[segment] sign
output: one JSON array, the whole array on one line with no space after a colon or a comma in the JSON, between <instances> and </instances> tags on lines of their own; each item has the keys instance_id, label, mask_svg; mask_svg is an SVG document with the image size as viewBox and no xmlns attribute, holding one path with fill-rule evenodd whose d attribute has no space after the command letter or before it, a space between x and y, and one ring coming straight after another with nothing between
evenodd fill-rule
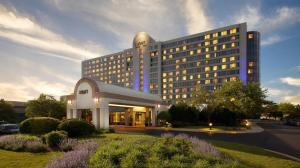
<instances>
[{"instance_id":1,"label":"sign","mask_svg":"<svg viewBox=\"0 0 300 168\"><path fill-rule=\"evenodd\" d=\"M87 94L88 92L88 90L79 90L79 94Z\"/></svg>"},{"instance_id":2,"label":"sign","mask_svg":"<svg viewBox=\"0 0 300 168\"><path fill-rule=\"evenodd\" d=\"M146 41L140 41L136 43L136 48L140 48L146 46Z\"/></svg>"}]
</instances>

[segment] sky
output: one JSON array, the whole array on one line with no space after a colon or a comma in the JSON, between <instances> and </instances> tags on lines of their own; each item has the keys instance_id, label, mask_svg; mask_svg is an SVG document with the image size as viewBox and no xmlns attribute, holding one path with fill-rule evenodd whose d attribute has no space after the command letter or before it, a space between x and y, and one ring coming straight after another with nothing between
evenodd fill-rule
<instances>
[{"instance_id":1,"label":"sky","mask_svg":"<svg viewBox=\"0 0 300 168\"><path fill-rule=\"evenodd\" d=\"M72 93L75 83L81 78L81 60L97 57L116 52L132 47L132 41L135 34L140 31L148 32L158 42L238 23L247 22L248 31L254 30L261 32L261 83L263 88L268 89L268 99L277 102L290 102L296 104L300 103L300 1L296 0L239 0L118 0L0 0L0 98L7 100L14 100L25 101L36 98L40 93L50 94L58 98L59 96Z\"/></svg>"}]
</instances>

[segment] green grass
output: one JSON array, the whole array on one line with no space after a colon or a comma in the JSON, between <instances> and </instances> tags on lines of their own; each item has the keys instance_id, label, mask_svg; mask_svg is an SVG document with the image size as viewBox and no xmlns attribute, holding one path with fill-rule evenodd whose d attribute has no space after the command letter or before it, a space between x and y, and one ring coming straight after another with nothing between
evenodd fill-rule
<instances>
[{"instance_id":1,"label":"green grass","mask_svg":"<svg viewBox=\"0 0 300 168\"><path fill-rule=\"evenodd\" d=\"M298 168L300 167L300 163L295 161L293 161L280 155L270 152L258 147L245 145L236 143L233 143L221 141L211 141L212 144L216 146L221 151L227 154L232 157L237 159L242 163L250 167L269 168Z\"/></svg>"},{"instance_id":2,"label":"green grass","mask_svg":"<svg viewBox=\"0 0 300 168\"><path fill-rule=\"evenodd\" d=\"M59 152L39 153L19 152L15 152L3 150L0 150L0 167L3 168L41 168L45 167L49 160L59 155L61 154Z\"/></svg>"}]
</instances>

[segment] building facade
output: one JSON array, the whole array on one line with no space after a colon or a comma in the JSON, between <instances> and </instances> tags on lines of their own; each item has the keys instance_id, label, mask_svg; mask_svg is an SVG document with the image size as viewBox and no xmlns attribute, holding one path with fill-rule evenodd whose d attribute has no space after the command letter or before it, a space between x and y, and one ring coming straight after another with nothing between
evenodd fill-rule
<instances>
[{"instance_id":1,"label":"building facade","mask_svg":"<svg viewBox=\"0 0 300 168\"><path fill-rule=\"evenodd\" d=\"M83 61L82 64L82 77L90 77L108 84L131 88L136 90L159 95L166 102L174 103L188 99L191 93L198 84L210 91L220 87L224 82L231 81L240 80L245 84L249 82L259 82L259 70L260 36L259 32L254 31L248 32L246 22L196 34L165 41L156 41L145 32L138 32L134 38L132 48L126 49L120 52Z\"/></svg>"}]
</instances>

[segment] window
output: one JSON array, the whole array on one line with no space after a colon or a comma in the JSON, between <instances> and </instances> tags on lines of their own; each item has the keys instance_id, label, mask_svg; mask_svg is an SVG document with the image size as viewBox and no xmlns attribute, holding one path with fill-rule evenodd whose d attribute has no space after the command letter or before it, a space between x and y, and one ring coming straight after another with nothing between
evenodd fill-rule
<instances>
[{"instance_id":1,"label":"window","mask_svg":"<svg viewBox=\"0 0 300 168\"><path fill-rule=\"evenodd\" d=\"M182 98L187 98L187 96L188 95L184 94L183 93Z\"/></svg>"},{"instance_id":2,"label":"window","mask_svg":"<svg viewBox=\"0 0 300 168\"><path fill-rule=\"evenodd\" d=\"M209 74L207 72L205 76L207 78L209 78Z\"/></svg>"},{"instance_id":3,"label":"window","mask_svg":"<svg viewBox=\"0 0 300 168\"><path fill-rule=\"evenodd\" d=\"M209 52L209 48L205 48L205 51L208 52Z\"/></svg>"},{"instance_id":4,"label":"window","mask_svg":"<svg viewBox=\"0 0 300 168\"><path fill-rule=\"evenodd\" d=\"M222 70L226 69L227 67L226 63L225 65L222 65Z\"/></svg>"},{"instance_id":5,"label":"window","mask_svg":"<svg viewBox=\"0 0 300 168\"><path fill-rule=\"evenodd\" d=\"M210 84L210 80L205 80L205 84Z\"/></svg>"},{"instance_id":6,"label":"window","mask_svg":"<svg viewBox=\"0 0 300 168\"><path fill-rule=\"evenodd\" d=\"M193 79L193 75L190 75L190 80L192 80Z\"/></svg>"},{"instance_id":7,"label":"window","mask_svg":"<svg viewBox=\"0 0 300 168\"><path fill-rule=\"evenodd\" d=\"M213 44L217 44L218 42L217 38L216 40L213 40Z\"/></svg>"},{"instance_id":8,"label":"window","mask_svg":"<svg viewBox=\"0 0 300 168\"><path fill-rule=\"evenodd\" d=\"M197 49L197 52L198 54L201 53L201 49Z\"/></svg>"},{"instance_id":9,"label":"window","mask_svg":"<svg viewBox=\"0 0 300 168\"><path fill-rule=\"evenodd\" d=\"M250 67L254 66L254 62L250 62L248 63L249 67Z\"/></svg>"},{"instance_id":10,"label":"window","mask_svg":"<svg viewBox=\"0 0 300 168\"><path fill-rule=\"evenodd\" d=\"M186 80L186 76L184 76L183 75L182 80Z\"/></svg>"},{"instance_id":11,"label":"window","mask_svg":"<svg viewBox=\"0 0 300 168\"><path fill-rule=\"evenodd\" d=\"M222 46L222 49L226 49L226 45L224 43Z\"/></svg>"},{"instance_id":12,"label":"window","mask_svg":"<svg viewBox=\"0 0 300 168\"><path fill-rule=\"evenodd\" d=\"M234 29L232 29L230 30L230 34L235 34L237 31L235 27Z\"/></svg>"},{"instance_id":13,"label":"window","mask_svg":"<svg viewBox=\"0 0 300 168\"><path fill-rule=\"evenodd\" d=\"M232 63L231 65L230 63L230 68L236 68L236 63Z\"/></svg>"},{"instance_id":14,"label":"window","mask_svg":"<svg viewBox=\"0 0 300 168\"><path fill-rule=\"evenodd\" d=\"M235 57L233 55L231 58L230 56L230 61L235 61Z\"/></svg>"},{"instance_id":15,"label":"window","mask_svg":"<svg viewBox=\"0 0 300 168\"><path fill-rule=\"evenodd\" d=\"M205 72L210 71L210 67L205 67Z\"/></svg>"},{"instance_id":16,"label":"window","mask_svg":"<svg viewBox=\"0 0 300 168\"><path fill-rule=\"evenodd\" d=\"M209 39L210 38L210 34L206 35L205 34L205 39Z\"/></svg>"},{"instance_id":17,"label":"window","mask_svg":"<svg viewBox=\"0 0 300 168\"><path fill-rule=\"evenodd\" d=\"M201 74L198 74L198 78L201 78Z\"/></svg>"},{"instance_id":18,"label":"window","mask_svg":"<svg viewBox=\"0 0 300 168\"><path fill-rule=\"evenodd\" d=\"M166 77L167 75L167 73L163 73L163 77Z\"/></svg>"},{"instance_id":19,"label":"window","mask_svg":"<svg viewBox=\"0 0 300 168\"><path fill-rule=\"evenodd\" d=\"M214 39L216 37L218 37L218 33L214 33L213 35Z\"/></svg>"},{"instance_id":20,"label":"window","mask_svg":"<svg viewBox=\"0 0 300 168\"><path fill-rule=\"evenodd\" d=\"M169 59L172 59L174 57L171 55L169 55Z\"/></svg>"},{"instance_id":21,"label":"window","mask_svg":"<svg viewBox=\"0 0 300 168\"><path fill-rule=\"evenodd\" d=\"M248 35L248 39L252 39L253 38L253 34L251 33L249 34Z\"/></svg>"},{"instance_id":22,"label":"window","mask_svg":"<svg viewBox=\"0 0 300 168\"><path fill-rule=\"evenodd\" d=\"M227 35L227 31L222 31L221 34L222 36L226 36Z\"/></svg>"},{"instance_id":23,"label":"window","mask_svg":"<svg viewBox=\"0 0 300 168\"><path fill-rule=\"evenodd\" d=\"M211 44L209 43L211 42L207 41L205 42L205 46L207 46Z\"/></svg>"},{"instance_id":24,"label":"window","mask_svg":"<svg viewBox=\"0 0 300 168\"><path fill-rule=\"evenodd\" d=\"M177 47L176 50L177 53L179 51L179 47Z\"/></svg>"},{"instance_id":25,"label":"window","mask_svg":"<svg viewBox=\"0 0 300 168\"><path fill-rule=\"evenodd\" d=\"M206 54L206 57L207 59L211 57L210 56L209 54Z\"/></svg>"},{"instance_id":26,"label":"window","mask_svg":"<svg viewBox=\"0 0 300 168\"><path fill-rule=\"evenodd\" d=\"M235 47L235 43L231 43L231 47Z\"/></svg>"},{"instance_id":27,"label":"window","mask_svg":"<svg viewBox=\"0 0 300 168\"><path fill-rule=\"evenodd\" d=\"M226 62L226 58L222 58L222 61L223 63Z\"/></svg>"},{"instance_id":28,"label":"window","mask_svg":"<svg viewBox=\"0 0 300 168\"><path fill-rule=\"evenodd\" d=\"M213 66L213 70L216 71L218 68L218 66Z\"/></svg>"},{"instance_id":29,"label":"window","mask_svg":"<svg viewBox=\"0 0 300 168\"><path fill-rule=\"evenodd\" d=\"M237 79L237 77L233 76L234 77L230 77L230 81L236 81Z\"/></svg>"},{"instance_id":30,"label":"window","mask_svg":"<svg viewBox=\"0 0 300 168\"><path fill-rule=\"evenodd\" d=\"M186 50L186 46L183 46L183 51L185 51Z\"/></svg>"},{"instance_id":31,"label":"window","mask_svg":"<svg viewBox=\"0 0 300 168\"><path fill-rule=\"evenodd\" d=\"M182 62L185 63L186 62L186 58L182 58Z\"/></svg>"},{"instance_id":32,"label":"window","mask_svg":"<svg viewBox=\"0 0 300 168\"><path fill-rule=\"evenodd\" d=\"M214 51L217 51L217 46L214 46Z\"/></svg>"},{"instance_id":33,"label":"window","mask_svg":"<svg viewBox=\"0 0 300 168\"><path fill-rule=\"evenodd\" d=\"M163 53L166 54L166 50L164 50Z\"/></svg>"},{"instance_id":34,"label":"window","mask_svg":"<svg viewBox=\"0 0 300 168\"><path fill-rule=\"evenodd\" d=\"M163 60L166 60L166 56L163 56Z\"/></svg>"},{"instance_id":35,"label":"window","mask_svg":"<svg viewBox=\"0 0 300 168\"><path fill-rule=\"evenodd\" d=\"M193 55L194 53L194 51L190 51L190 55Z\"/></svg>"}]
</instances>

